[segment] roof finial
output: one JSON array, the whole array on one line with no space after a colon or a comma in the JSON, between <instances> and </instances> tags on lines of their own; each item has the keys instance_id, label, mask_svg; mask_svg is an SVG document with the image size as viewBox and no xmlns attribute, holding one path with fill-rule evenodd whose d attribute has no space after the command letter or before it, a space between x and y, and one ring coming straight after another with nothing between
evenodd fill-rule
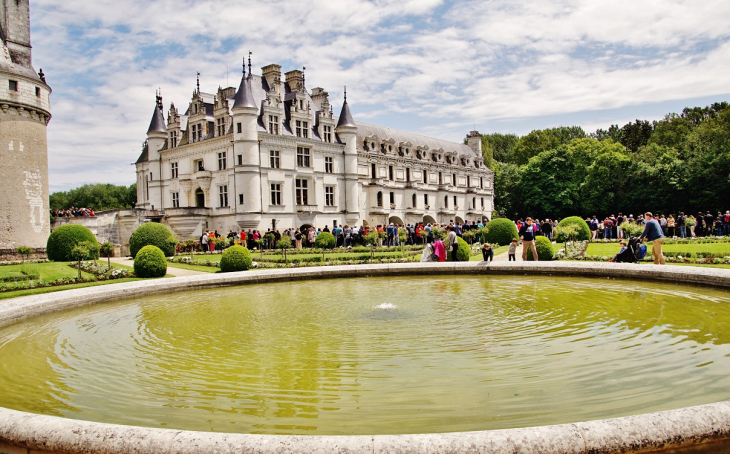
<instances>
[{"instance_id":1,"label":"roof finial","mask_svg":"<svg viewBox=\"0 0 730 454\"><path fill-rule=\"evenodd\" d=\"M305 74L306 68L307 67L303 66L302 75L302 88L305 88Z\"/></svg>"},{"instance_id":2,"label":"roof finial","mask_svg":"<svg viewBox=\"0 0 730 454\"><path fill-rule=\"evenodd\" d=\"M242 59L243 74L244 78L246 74L246 62L245 55Z\"/></svg>"},{"instance_id":3,"label":"roof finial","mask_svg":"<svg viewBox=\"0 0 730 454\"><path fill-rule=\"evenodd\" d=\"M344 87L344 100L345 104L347 102L347 98L346 85Z\"/></svg>"},{"instance_id":4,"label":"roof finial","mask_svg":"<svg viewBox=\"0 0 730 454\"><path fill-rule=\"evenodd\" d=\"M197 90L198 96L200 93L200 72L197 72Z\"/></svg>"},{"instance_id":5,"label":"roof finial","mask_svg":"<svg viewBox=\"0 0 730 454\"><path fill-rule=\"evenodd\" d=\"M161 87L156 90L156 103L159 109L162 110L163 108L161 91Z\"/></svg>"},{"instance_id":6,"label":"roof finial","mask_svg":"<svg viewBox=\"0 0 730 454\"><path fill-rule=\"evenodd\" d=\"M251 57L252 53L253 52L249 51L248 63L249 75L253 74L252 73L251 67L252 69L251 62Z\"/></svg>"}]
</instances>

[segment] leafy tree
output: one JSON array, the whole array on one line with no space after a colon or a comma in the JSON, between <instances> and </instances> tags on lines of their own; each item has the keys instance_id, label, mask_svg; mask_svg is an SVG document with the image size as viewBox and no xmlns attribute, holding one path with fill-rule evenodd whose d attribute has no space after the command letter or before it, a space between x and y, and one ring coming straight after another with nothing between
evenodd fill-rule
<instances>
[{"instance_id":1,"label":"leafy tree","mask_svg":"<svg viewBox=\"0 0 730 454\"><path fill-rule=\"evenodd\" d=\"M515 163L522 165L527 164L530 159L545 151L551 150L561 145L569 143L574 139L586 138L586 134L580 126L565 127L561 127L542 130L534 130L525 136L521 137L515 146L514 151Z\"/></svg>"},{"instance_id":2,"label":"leafy tree","mask_svg":"<svg viewBox=\"0 0 730 454\"><path fill-rule=\"evenodd\" d=\"M487 147L491 147L493 160L504 163L514 163L514 149L520 138L514 134L506 134L494 133L482 135L482 147L484 151Z\"/></svg>"},{"instance_id":3,"label":"leafy tree","mask_svg":"<svg viewBox=\"0 0 730 454\"><path fill-rule=\"evenodd\" d=\"M645 120L643 121L637 119L634 123L628 123L623 126L620 143L624 145L629 151L634 152L638 151L640 147L645 146L649 141L653 132L653 127L651 123Z\"/></svg>"},{"instance_id":4,"label":"leafy tree","mask_svg":"<svg viewBox=\"0 0 730 454\"><path fill-rule=\"evenodd\" d=\"M611 151L598 156L594 162L588 169L588 173L581 186L580 194L583 213L602 213L606 215L618 211L622 203L626 203L627 192L632 166L631 158L625 154L618 151Z\"/></svg>"},{"instance_id":5,"label":"leafy tree","mask_svg":"<svg viewBox=\"0 0 730 454\"><path fill-rule=\"evenodd\" d=\"M78 278L81 279L82 278L81 269L81 264L82 260L88 260L95 259L99 254L99 247L98 243L89 241L82 241L75 245L71 250L71 258L77 261L78 269Z\"/></svg>"},{"instance_id":6,"label":"leafy tree","mask_svg":"<svg viewBox=\"0 0 730 454\"><path fill-rule=\"evenodd\" d=\"M112 243L107 241L107 242L102 243L100 246L100 254L108 258L108 269L111 270L110 257L113 255L114 251L114 247Z\"/></svg>"},{"instance_id":7,"label":"leafy tree","mask_svg":"<svg viewBox=\"0 0 730 454\"><path fill-rule=\"evenodd\" d=\"M50 208L58 210L72 207L80 207L91 208L97 211L101 211L110 209L131 208L136 204L136 183L128 187L109 184L87 184L80 187L67 191L55 192L49 196Z\"/></svg>"},{"instance_id":8,"label":"leafy tree","mask_svg":"<svg viewBox=\"0 0 730 454\"><path fill-rule=\"evenodd\" d=\"M34 249L30 247L21 245L15 247L16 252L20 254L24 257L23 260L23 264L27 259L28 261L30 254L34 253Z\"/></svg>"},{"instance_id":9,"label":"leafy tree","mask_svg":"<svg viewBox=\"0 0 730 454\"><path fill-rule=\"evenodd\" d=\"M590 134L590 137L600 141L611 139L615 142L619 142L620 143L623 138L623 129L618 126L614 124L609 127L608 130L600 129L596 130L595 132Z\"/></svg>"},{"instance_id":10,"label":"leafy tree","mask_svg":"<svg viewBox=\"0 0 730 454\"><path fill-rule=\"evenodd\" d=\"M494 170L494 206L495 210L500 216L510 218L517 218L519 213L522 209L522 199L520 186L521 172L520 168L517 164L495 162Z\"/></svg>"}]
</instances>

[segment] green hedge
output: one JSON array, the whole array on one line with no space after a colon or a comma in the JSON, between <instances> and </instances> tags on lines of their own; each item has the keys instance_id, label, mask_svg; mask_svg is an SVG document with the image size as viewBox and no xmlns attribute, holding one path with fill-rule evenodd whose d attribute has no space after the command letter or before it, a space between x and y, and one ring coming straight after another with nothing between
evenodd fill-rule
<instances>
[{"instance_id":1,"label":"green hedge","mask_svg":"<svg viewBox=\"0 0 730 454\"><path fill-rule=\"evenodd\" d=\"M502 246L510 244L513 238L519 238L517 229L515 225L511 220L503 218L497 218L489 222L484 228L482 236L482 241L490 244L493 246L501 245Z\"/></svg>"},{"instance_id":2,"label":"green hedge","mask_svg":"<svg viewBox=\"0 0 730 454\"><path fill-rule=\"evenodd\" d=\"M148 222L137 228L130 239L130 255L134 258L138 252L145 246L149 245L153 245L159 248L164 254L167 257L173 256L175 252L175 246L177 242L172 231L165 225L155 222Z\"/></svg>"},{"instance_id":3,"label":"green hedge","mask_svg":"<svg viewBox=\"0 0 730 454\"><path fill-rule=\"evenodd\" d=\"M552 242L544 236L537 236L536 239L536 244L535 244L539 260L542 261L548 261L552 260L554 253ZM533 261L534 259L531 248L527 249L527 261Z\"/></svg>"},{"instance_id":4,"label":"green hedge","mask_svg":"<svg viewBox=\"0 0 730 454\"><path fill-rule=\"evenodd\" d=\"M97 241L93 233L87 228L83 226L74 224L65 224L55 229L50 235L47 241L46 251L49 260L54 261L73 261L71 252L74 247L81 242L86 241L96 244ZM93 259L98 259L98 254Z\"/></svg>"},{"instance_id":5,"label":"green hedge","mask_svg":"<svg viewBox=\"0 0 730 454\"><path fill-rule=\"evenodd\" d=\"M333 249L336 244L336 240L334 236L330 233L326 232L322 232L316 237L315 242L315 247L322 249Z\"/></svg>"},{"instance_id":6,"label":"green hedge","mask_svg":"<svg viewBox=\"0 0 730 454\"><path fill-rule=\"evenodd\" d=\"M591 233L587 223L581 218L576 216L568 217L560 221L557 227L559 229L564 226L572 224L578 226L578 232L577 236L574 240L581 241L585 241L591 239ZM563 242L567 239L557 231L555 238L555 241L559 243Z\"/></svg>"},{"instance_id":7,"label":"green hedge","mask_svg":"<svg viewBox=\"0 0 730 454\"><path fill-rule=\"evenodd\" d=\"M236 245L226 249L220 261L220 268L222 272L227 272L244 271L250 269L253 261L249 250L240 245Z\"/></svg>"},{"instance_id":8,"label":"green hedge","mask_svg":"<svg viewBox=\"0 0 730 454\"><path fill-rule=\"evenodd\" d=\"M134 272L137 277L148 278L162 277L166 275L167 271L167 262L163 251L159 248L153 245L147 245L140 249L137 253L134 260Z\"/></svg>"},{"instance_id":9,"label":"green hedge","mask_svg":"<svg viewBox=\"0 0 730 454\"><path fill-rule=\"evenodd\" d=\"M457 261L469 261L471 256L471 249L469 245L461 237L457 237L458 250L457 251ZM451 261L451 252L447 250L447 261Z\"/></svg>"}]
</instances>

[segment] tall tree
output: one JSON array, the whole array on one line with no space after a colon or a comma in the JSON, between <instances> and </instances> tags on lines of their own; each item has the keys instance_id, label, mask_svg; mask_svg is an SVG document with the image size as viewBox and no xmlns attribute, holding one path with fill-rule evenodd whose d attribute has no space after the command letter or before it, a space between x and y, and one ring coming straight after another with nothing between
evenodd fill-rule
<instances>
[{"instance_id":1,"label":"tall tree","mask_svg":"<svg viewBox=\"0 0 730 454\"><path fill-rule=\"evenodd\" d=\"M542 130L534 130L525 136L521 137L517 143L514 150L514 162L520 165L524 165L533 157L545 151L551 150L561 145L569 143L573 139L586 138L585 132L579 126L566 127L562 127Z\"/></svg>"}]
</instances>

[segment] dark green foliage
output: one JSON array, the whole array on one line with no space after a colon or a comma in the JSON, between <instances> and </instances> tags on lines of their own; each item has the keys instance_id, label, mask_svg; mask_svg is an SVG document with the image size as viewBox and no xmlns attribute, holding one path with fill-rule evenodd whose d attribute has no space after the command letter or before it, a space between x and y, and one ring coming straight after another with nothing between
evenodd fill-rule
<instances>
[{"instance_id":1,"label":"dark green foliage","mask_svg":"<svg viewBox=\"0 0 730 454\"><path fill-rule=\"evenodd\" d=\"M322 232L316 237L315 242L315 247L321 249L333 249L336 244L336 240L334 236L330 233L326 232Z\"/></svg>"},{"instance_id":2,"label":"dark green foliage","mask_svg":"<svg viewBox=\"0 0 730 454\"><path fill-rule=\"evenodd\" d=\"M563 226L571 224L578 226L578 232L575 240L580 241L589 240L591 236L590 230L587 224L584 220L577 216L572 216L561 220L558 224L558 230ZM555 238L556 242L563 242L567 239L561 237L560 233L556 233Z\"/></svg>"},{"instance_id":3,"label":"dark green foliage","mask_svg":"<svg viewBox=\"0 0 730 454\"><path fill-rule=\"evenodd\" d=\"M482 145L484 151L489 146L491 149L493 160L504 163L514 163L514 149L520 138L514 134L504 134L495 133L491 134L484 134L482 137ZM491 166L488 167L493 170Z\"/></svg>"},{"instance_id":4,"label":"dark green foliage","mask_svg":"<svg viewBox=\"0 0 730 454\"><path fill-rule=\"evenodd\" d=\"M146 245L138 251L134 259L134 272L137 277L148 278L162 277L166 275L167 271L167 262L163 251L159 248L153 245Z\"/></svg>"},{"instance_id":5,"label":"dark green foliage","mask_svg":"<svg viewBox=\"0 0 730 454\"><path fill-rule=\"evenodd\" d=\"M173 232L166 226L162 224L154 222L147 222L136 229L130 240L130 255L134 258L139 250L148 245L154 245L163 251L164 255L168 257L174 255L176 242Z\"/></svg>"},{"instance_id":6,"label":"dark green foliage","mask_svg":"<svg viewBox=\"0 0 730 454\"><path fill-rule=\"evenodd\" d=\"M514 151L514 162L520 165L524 165L533 157L541 153L555 148L561 145L569 143L574 139L586 138L586 135L582 128L575 126L570 127L563 127L541 130L534 130L525 136L521 137L515 146Z\"/></svg>"},{"instance_id":7,"label":"dark green foliage","mask_svg":"<svg viewBox=\"0 0 730 454\"><path fill-rule=\"evenodd\" d=\"M96 238L90 230L84 226L72 224L66 224L56 228L49 237L47 243L47 255L50 261L70 261L75 259L72 256L71 252L75 246L84 241L96 244ZM91 259L98 259L98 248L97 255Z\"/></svg>"},{"instance_id":8,"label":"dark green foliage","mask_svg":"<svg viewBox=\"0 0 730 454\"><path fill-rule=\"evenodd\" d=\"M30 254L34 253L34 249L30 247L21 245L15 247L16 252L20 254L24 257L23 261L24 261L28 259Z\"/></svg>"},{"instance_id":9,"label":"dark green foliage","mask_svg":"<svg viewBox=\"0 0 730 454\"><path fill-rule=\"evenodd\" d=\"M489 222L485 227L485 233L482 239L482 243L486 242L494 246L499 245L503 246L511 243L512 239L518 238L518 232L516 226L511 220L504 218L497 218Z\"/></svg>"},{"instance_id":10,"label":"dark green foliage","mask_svg":"<svg viewBox=\"0 0 730 454\"><path fill-rule=\"evenodd\" d=\"M225 250L220 261L220 267L222 272L227 272L244 271L250 269L253 263L251 255L248 249L239 245L235 245Z\"/></svg>"},{"instance_id":11,"label":"dark green foliage","mask_svg":"<svg viewBox=\"0 0 730 454\"><path fill-rule=\"evenodd\" d=\"M88 184L77 188L63 192L56 192L50 195L49 199L50 205L50 209L66 209L72 207L79 207L92 208L97 211L112 209L127 208L133 207L136 202L136 183L128 187L109 184Z\"/></svg>"},{"instance_id":12,"label":"dark green foliage","mask_svg":"<svg viewBox=\"0 0 730 454\"><path fill-rule=\"evenodd\" d=\"M457 251L457 261L462 261L469 262L471 254L470 251L471 250L469 244L461 238L457 237L458 250Z\"/></svg>"},{"instance_id":13,"label":"dark green foliage","mask_svg":"<svg viewBox=\"0 0 730 454\"><path fill-rule=\"evenodd\" d=\"M542 261L548 261L552 260L554 253L552 242L544 236L537 236L535 240L535 244L539 260ZM531 248L528 248L527 253L527 261L534 261L534 259Z\"/></svg>"}]
</instances>

